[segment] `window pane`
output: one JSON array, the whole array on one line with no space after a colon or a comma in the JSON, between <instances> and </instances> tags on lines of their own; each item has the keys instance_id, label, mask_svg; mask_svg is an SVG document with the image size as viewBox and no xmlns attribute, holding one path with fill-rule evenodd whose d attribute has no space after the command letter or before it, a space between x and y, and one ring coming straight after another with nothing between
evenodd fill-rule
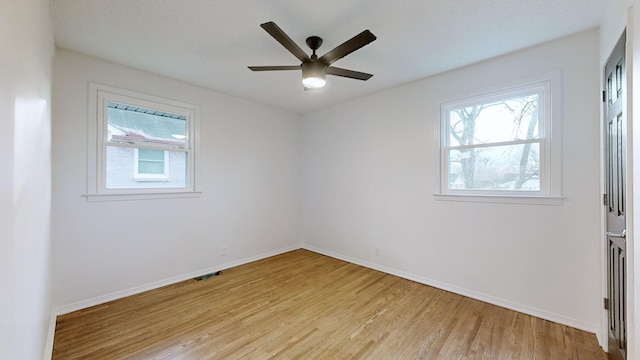
<instances>
[{"instance_id":1,"label":"window pane","mask_svg":"<svg viewBox=\"0 0 640 360\"><path fill-rule=\"evenodd\" d=\"M164 152L163 150L151 149L146 149L142 148L138 150L138 156L140 160L153 161L159 161L164 162Z\"/></svg>"},{"instance_id":2,"label":"window pane","mask_svg":"<svg viewBox=\"0 0 640 360\"><path fill-rule=\"evenodd\" d=\"M168 169L166 178L164 175L164 163L161 171L156 172L159 162L155 161L139 161L139 174L135 174L135 148L116 146L107 146L106 159L106 189L113 189L157 188L186 188L188 183L187 174L187 153L175 151L167 151ZM138 149L139 155L144 152L145 149ZM151 176L147 178L135 175L147 175Z\"/></svg>"},{"instance_id":3,"label":"window pane","mask_svg":"<svg viewBox=\"0 0 640 360\"><path fill-rule=\"evenodd\" d=\"M138 174L165 174L165 153L163 150L151 149L138 149Z\"/></svg>"},{"instance_id":4,"label":"window pane","mask_svg":"<svg viewBox=\"0 0 640 360\"><path fill-rule=\"evenodd\" d=\"M186 117L183 115L164 112L121 104L113 102L109 102L108 107L108 141L113 142L142 143L140 142L179 147L185 148L186 144Z\"/></svg>"},{"instance_id":5,"label":"window pane","mask_svg":"<svg viewBox=\"0 0 640 360\"><path fill-rule=\"evenodd\" d=\"M155 161L139 160L138 169L138 173L141 174L164 174L164 161Z\"/></svg>"},{"instance_id":6,"label":"window pane","mask_svg":"<svg viewBox=\"0 0 640 360\"><path fill-rule=\"evenodd\" d=\"M483 144L528 139L535 139L539 138L538 127L538 94L522 96L505 99L495 102L457 108L448 110L449 136L449 146Z\"/></svg>"},{"instance_id":7,"label":"window pane","mask_svg":"<svg viewBox=\"0 0 640 360\"><path fill-rule=\"evenodd\" d=\"M448 151L448 162L449 166L448 179L448 188L454 190L458 189L475 190L505 190L528 191L540 191L540 142L526 144L472 148L461 150L452 149Z\"/></svg>"}]
</instances>

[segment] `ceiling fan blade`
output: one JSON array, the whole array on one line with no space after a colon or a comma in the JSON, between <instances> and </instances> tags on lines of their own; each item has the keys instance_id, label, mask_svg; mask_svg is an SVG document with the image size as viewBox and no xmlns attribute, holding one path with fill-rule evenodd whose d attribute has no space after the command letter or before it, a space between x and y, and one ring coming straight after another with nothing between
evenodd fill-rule
<instances>
[{"instance_id":1,"label":"ceiling fan blade","mask_svg":"<svg viewBox=\"0 0 640 360\"><path fill-rule=\"evenodd\" d=\"M344 77L366 81L374 75L371 74L344 69L331 66L327 68L327 74Z\"/></svg>"},{"instance_id":2,"label":"ceiling fan blade","mask_svg":"<svg viewBox=\"0 0 640 360\"><path fill-rule=\"evenodd\" d=\"M364 30L364 31L343 43L332 50L323 55L319 60L320 61L327 65L331 65L332 63L345 56L359 49L377 39L375 35L368 30Z\"/></svg>"},{"instance_id":3,"label":"ceiling fan blade","mask_svg":"<svg viewBox=\"0 0 640 360\"><path fill-rule=\"evenodd\" d=\"M309 61L309 58L305 51L298 46L286 33L273 22L269 22L259 25L267 32L297 58L302 62Z\"/></svg>"},{"instance_id":4,"label":"ceiling fan blade","mask_svg":"<svg viewBox=\"0 0 640 360\"><path fill-rule=\"evenodd\" d=\"M253 71L271 71L290 70L300 70L302 66L298 65L294 65L292 66L248 66L249 69Z\"/></svg>"}]
</instances>

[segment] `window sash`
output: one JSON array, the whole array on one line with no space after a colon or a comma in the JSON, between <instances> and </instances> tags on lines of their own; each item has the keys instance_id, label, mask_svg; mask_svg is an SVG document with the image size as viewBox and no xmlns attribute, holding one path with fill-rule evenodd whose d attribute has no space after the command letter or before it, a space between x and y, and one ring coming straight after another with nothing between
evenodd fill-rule
<instances>
[{"instance_id":1,"label":"window sash","mask_svg":"<svg viewBox=\"0 0 640 360\"><path fill-rule=\"evenodd\" d=\"M503 193L516 192L524 194L539 194L542 186L540 179L543 171L540 165L541 152L543 148L543 139L536 139L532 141L520 142L511 142L506 145L487 145L468 147L450 147L445 149L446 155L446 172L447 190L454 192L474 192L483 193L488 192ZM498 151L501 147L503 152L515 153L519 156L522 156L526 145L537 145L537 147L528 149L529 153L527 162L531 161L529 158L534 154L538 154L537 166L533 171L525 169L523 175L527 178L521 178L514 176L516 170L520 176L519 163L511 167L511 172L506 172L501 175L497 175L500 171L500 167L490 166L486 165L498 162L499 163L505 158L484 157L480 156L476 157L477 163L472 179L465 179L465 173L459 169L456 173L452 171L452 153L473 150L493 150ZM464 179L465 185L461 188L451 184L459 183ZM534 188L526 188L535 182L536 178L538 186ZM520 181L520 188L510 188L512 182L514 186ZM465 187L468 180L473 181L469 188ZM483 188L475 185L479 183L484 183ZM502 177L502 183L495 181ZM454 174L458 175L455 179L451 178Z\"/></svg>"}]
</instances>

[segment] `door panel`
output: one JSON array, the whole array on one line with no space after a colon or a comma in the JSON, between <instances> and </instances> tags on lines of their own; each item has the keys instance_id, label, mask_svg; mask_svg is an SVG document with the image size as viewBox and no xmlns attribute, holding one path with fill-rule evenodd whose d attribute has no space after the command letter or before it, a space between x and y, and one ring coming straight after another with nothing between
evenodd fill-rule
<instances>
[{"instance_id":1,"label":"door panel","mask_svg":"<svg viewBox=\"0 0 640 360\"><path fill-rule=\"evenodd\" d=\"M622 360L626 359L626 225L625 209L626 183L626 118L624 111L623 103L626 96L625 83L625 35L624 33L611 55L605 67L605 109L604 114L606 147L605 145L607 204L606 228L607 232L607 281L609 312L608 320L609 330L609 352L612 360Z\"/></svg>"}]
</instances>

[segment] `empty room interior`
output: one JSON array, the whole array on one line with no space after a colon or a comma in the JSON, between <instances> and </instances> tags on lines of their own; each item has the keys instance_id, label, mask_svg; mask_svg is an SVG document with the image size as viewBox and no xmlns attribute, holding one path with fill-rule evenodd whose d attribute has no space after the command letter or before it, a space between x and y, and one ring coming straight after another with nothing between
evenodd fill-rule
<instances>
[{"instance_id":1,"label":"empty room interior","mask_svg":"<svg viewBox=\"0 0 640 360\"><path fill-rule=\"evenodd\" d=\"M0 240L0 359L284 358L579 359L640 359L640 297L635 296L640 270L635 264L635 201L635 139L640 137L633 113L636 56L640 48L640 13L637 0L479 1L292 1L14 0L0 3L0 105L1 113Z\"/></svg>"}]
</instances>

